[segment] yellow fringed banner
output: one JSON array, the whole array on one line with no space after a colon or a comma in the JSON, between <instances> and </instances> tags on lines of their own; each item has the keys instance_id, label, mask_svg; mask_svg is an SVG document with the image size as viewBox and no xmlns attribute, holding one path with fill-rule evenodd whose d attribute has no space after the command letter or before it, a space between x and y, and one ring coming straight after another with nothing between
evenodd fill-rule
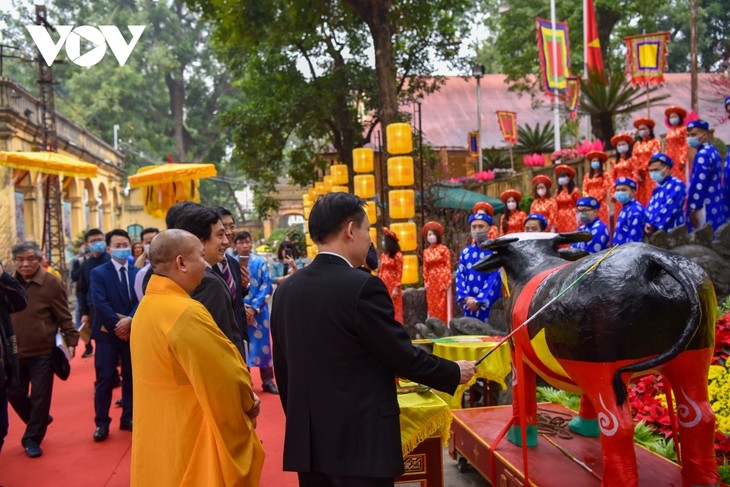
<instances>
[{"instance_id":1,"label":"yellow fringed banner","mask_svg":"<svg viewBox=\"0 0 730 487\"><path fill-rule=\"evenodd\" d=\"M446 403L431 391L421 393L398 394L398 400L401 412L400 421L402 451L404 457L426 439L432 436L440 436L444 447L447 443L449 438L452 415Z\"/></svg>"}]
</instances>

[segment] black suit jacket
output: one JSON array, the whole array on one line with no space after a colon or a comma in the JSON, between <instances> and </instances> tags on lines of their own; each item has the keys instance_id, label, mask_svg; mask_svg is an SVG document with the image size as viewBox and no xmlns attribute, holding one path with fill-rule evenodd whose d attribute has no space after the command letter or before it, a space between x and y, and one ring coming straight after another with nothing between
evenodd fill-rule
<instances>
[{"instance_id":1,"label":"black suit jacket","mask_svg":"<svg viewBox=\"0 0 730 487\"><path fill-rule=\"evenodd\" d=\"M201 284L191 293L191 297L205 306L222 332L235 346L240 352L242 357L246 358L243 342L233 306L229 289L223 278L216 274L211 267L207 267Z\"/></svg>"},{"instance_id":2,"label":"black suit jacket","mask_svg":"<svg viewBox=\"0 0 730 487\"><path fill-rule=\"evenodd\" d=\"M286 418L284 454L284 469L289 471L316 472L337 476L394 477L403 472L398 406L395 383L396 374L452 394L456 390L460 376L458 365L431 355L412 345L404 329L394 318L394 310L390 296L379 278L350 267L341 257L320 253L311 264L286 279L274 295L271 324L275 373Z\"/></svg>"},{"instance_id":3,"label":"black suit jacket","mask_svg":"<svg viewBox=\"0 0 730 487\"><path fill-rule=\"evenodd\" d=\"M248 292L248 288L244 291L241 286L241 272L239 262L237 258L226 254L225 256L228 262L228 265L232 275L236 290L235 297L233 301L233 306L239 329L241 335L243 340L249 341L247 329L247 324L243 300ZM221 277L223 276L219 266L216 265L212 267L213 271Z\"/></svg>"}]
</instances>

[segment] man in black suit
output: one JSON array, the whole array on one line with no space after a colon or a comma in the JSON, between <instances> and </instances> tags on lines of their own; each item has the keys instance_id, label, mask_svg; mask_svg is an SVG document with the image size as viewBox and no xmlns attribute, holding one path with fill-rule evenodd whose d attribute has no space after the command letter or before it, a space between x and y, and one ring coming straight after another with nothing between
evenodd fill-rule
<instances>
[{"instance_id":1,"label":"man in black suit","mask_svg":"<svg viewBox=\"0 0 730 487\"><path fill-rule=\"evenodd\" d=\"M356 269L364 264L370 245L369 227L361 198L346 193L332 193L320 197L312 208L309 220L310 235L320 249L313 263L286 279L274 295L271 327L274 344L274 367L286 418L284 457L284 470L298 472L300 486L392 486L394 477L402 473L403 467L395 380L397 375L451 393L474 375L476 368L473 362L453 362L435 357L412 345L401 325L395 319L391 298L381 280Z\"/></svg>"},{"instance_id":2,"label":"man in black suit","mask_svg":"<svg viewBox=\"0 0 730 487\"><path fill-rule=\"evenodd\" d=\"M223 207L215 207L214 209L218 214L223 225L226 237L229 242L229 251L226 252L224 258L216 265L212 267L213 271L223 278L231 291L234 309L242 337L245 342L248 342L248 330L246 318L246 313L244 308L243 299L248 293L249 285L249 276L247 263L241 264L237 256L233 256L234 240L236 229L233 214L227 209ZM244 355L244 361L248 360Z\"/></svg>"},{"instance_id":3,"label":"man in black suit","mask_svg":"<svg viewBox=\"0 0 730 487\"><path fill-rule=\"evenodd\" d=\"M222 277L212 270L224 257L228 243L223 225L217 212L210 208L194 203L183 202L181 208L175 208L179 205L175 205L169 210L175 212L175 217L172 222L174 228L185 230L199 238L204 248L204 259L207 264L205 275L201 283L190 296L205 306L222 332L234 345L239 351L244 359L246 358L246 347L241 335L240 328L233 304L230 289Z\"/></svg>"}]
</instances>

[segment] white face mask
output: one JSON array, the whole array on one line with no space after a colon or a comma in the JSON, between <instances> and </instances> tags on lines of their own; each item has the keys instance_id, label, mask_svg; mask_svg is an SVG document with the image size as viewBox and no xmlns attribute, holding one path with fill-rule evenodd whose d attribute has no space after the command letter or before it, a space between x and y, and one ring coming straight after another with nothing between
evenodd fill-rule
<instances>
[{"instance_id":1,"label":"white face mask","mask_svg":"<svg viewBox=\"0 0 730 487\"><path fill-rule=\"evenodd\" d=\"M669 116L669 121L670 125L675 126L679 124L680 122L680 118L677 116L671 116L670 118Z\"/></svg>"},{"instance_id":2,"label":"white face mask","mask_svg":"<svg viewBox=\"0 0 730 487\"><path fill-rule=\"evenodd\" d=\"M647 137L649 135L649 131L644 129L638 131L638 135L643 138L643 137Z\"/></svg>"},{"instance_id":3,"label":"white face mask","mask_svg":"<svg viewBox=\"0 0 730 487\"><path fill-rule=\"evenodd\" d=\"M560 186L564 186L568 184L570 180L570 178L566 176L562 177L559 177L558 179L558 183ZM538 193L539 195L539 192Z\"/></svg>"},{"instance_id":4,"label":"white face mask","mask_svg":"<svg viewBox=\"0 0 730 487\"><path fill-rule=\"evenodd\" d=\"M617 146L617 151L620 153L627 153L629 148L628 145L624 144L621 144Z\"/></svg>"},{"instance_id":5,"label":"white face mask","mask_svg":"<svg viewBox=\"0 0 730 487\"><path fill-rule=\"evenodd\" d=\"M542 197L546 195L547 191L545 188L538 188L536 192L538 196Z\"/></svg>"},{"instance_id":6,"label":"white face mask","mask_svg":"<svg viewBox=\"0 0 730 487\"><path fill-rule=\"evenodd\" d=\"M510 211L514 211L517 207L517 203L512 201L508 202L507 203L507 207Z\"/></svg>"},{"instance_id":7,"label":"white face mask","mask_svg":"<svg viewBox=\"0 0 730 487\"><path fill-rule=\"evenodd\" d=\"M427 235L427 239L428 243L433 244L437 243L437 236L432 234Z\"/></svg>"}]
</instances>

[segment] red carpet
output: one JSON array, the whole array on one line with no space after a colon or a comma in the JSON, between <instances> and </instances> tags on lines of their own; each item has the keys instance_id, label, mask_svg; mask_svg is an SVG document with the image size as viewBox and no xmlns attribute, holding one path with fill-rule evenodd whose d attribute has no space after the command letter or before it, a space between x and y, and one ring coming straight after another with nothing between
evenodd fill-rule
<instances>
[{"instance_id":1,"label":"red carpet","mask_svg":"<svg viewBox=\"0 0 730 487\"><path fill-rule=\"evenodd\" d=\"M111 410L112 424L109 437L104 443L95 443L92 438L95 427L93 420L93 387L94 377L93 358L82 359L78 355L72 362L72 372L68 382L55 380L51 413L54 419L42 444L43 456L32 460L26 456L20 442L25 427L9 405L10 429L0 456L0 485L4 487L66 487L120 487L129 485L131 445L131 432L117 430L121 410L113 405ZM262 392L258 369L253 369L254 389L262 401L261 413L259 417L257 430L267 454L260 486L288 487L297 485L296 474L282 471L284 416L278 396ZM120 397L121 389L114 390L113 402Z\"/></svg>"}]
</instances>

